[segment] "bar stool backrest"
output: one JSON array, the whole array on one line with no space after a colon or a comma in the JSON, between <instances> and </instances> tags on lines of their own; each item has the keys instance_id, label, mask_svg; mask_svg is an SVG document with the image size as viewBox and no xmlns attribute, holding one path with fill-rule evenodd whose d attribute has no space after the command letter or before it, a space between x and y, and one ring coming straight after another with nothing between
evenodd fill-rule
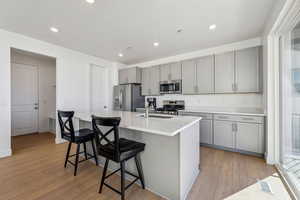
<instances>
[{"instance_id":1,"label":"bar stool backrest","mask_svg":"<svg viewBox=\"0 0 300 200\"><path fill-rule=\"evenodd\" d=\"M60 126L61 132L61 137L63 138L64 136L69 137L70 137L72 142L76 141L75 140L75 133L73 125L73 121L72 120L74 115L74 111L58 111L58 118Z\"/></svg>"},{"instance_id":2,"label":"bar stool backrest","mask_svg":"<svg viewBox=\"0 0 300 200\"><path fill-rule=\"evenodd\" d=\"M120 150L119 131L119 126L121 119L120 117L99 117L92 115L92 122L93 130L96 135L96 145L98 150L104 148L104 146L110 146L113 150L114 148L114 156L113 154L114 159L119 160L120 158ZM103 133L100 128L99 126L111 127L107 132ZM114 134L113 139L114 137L114 141L112 141L107 137L112 133ZM97 153L101 154L100 152Z\"/></svg>"}]
</instances>

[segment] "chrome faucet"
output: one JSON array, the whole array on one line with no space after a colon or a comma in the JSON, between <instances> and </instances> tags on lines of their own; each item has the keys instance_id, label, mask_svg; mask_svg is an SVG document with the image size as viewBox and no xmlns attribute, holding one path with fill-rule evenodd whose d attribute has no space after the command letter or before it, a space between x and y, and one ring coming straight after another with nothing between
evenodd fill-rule
<instances>
[{"instance_id":1,"label":"chrome faucet","mask_svg":"<svg viewBox=\"0 0 300 200\"><path fill-rule=\"evenodd\" d=\"M150 110L149 106L146 106L145 109L145 118L148 118L149 116L149 108Z\"/></svg>"}]
</instances>

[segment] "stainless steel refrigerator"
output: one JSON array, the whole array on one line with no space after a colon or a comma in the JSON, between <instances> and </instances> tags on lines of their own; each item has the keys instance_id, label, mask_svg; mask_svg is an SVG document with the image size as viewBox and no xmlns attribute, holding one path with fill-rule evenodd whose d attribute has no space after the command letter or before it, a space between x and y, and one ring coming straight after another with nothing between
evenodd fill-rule
<instances>
[{"instance_id":1,"label":"stainless steel refrigerator","mask_svg":"<svg viewBox=\"0 0 300 200\"><path fill-rule=\"evenodd\" d=\"M125 111L136 111L136 108L144 108L145 106L145 97L141 95L141 85L139 84L124 84L126 85L122 85L114 86L114 93L113 100L114 110Z\"/></svg>"}]
</instances>

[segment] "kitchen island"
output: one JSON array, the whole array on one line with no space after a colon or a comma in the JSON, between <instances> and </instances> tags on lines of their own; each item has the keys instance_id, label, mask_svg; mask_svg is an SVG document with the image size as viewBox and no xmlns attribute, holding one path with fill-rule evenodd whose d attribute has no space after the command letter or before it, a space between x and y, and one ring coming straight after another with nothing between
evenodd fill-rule
<instances>
[{"instance_id":1,"label":"kitchen island","mask_svg":"<svg viewBox=\"0 0 300 200\"><path fill-rule=\"evenodd\" d=\"M145 184L147 189L165 198L173 200L181 200L185 199L199 173L200 163L199 132L199 123L202 117L178 116L171 116L152 114L146 119L143 114L134 112L114 111L108 111L100 113L76 113L74 119L74 124L75 128L91 128L91 115L106 117L121 117L120 130L120 137L122 137L145 143L146 145L145 151L141 153L141 157L145 180ZM137 173L132 159L126 165L126 170ZM111 162L110 169L115 169L119 167L117 164ZM103 166L104 158L99 157L100 162ZM130 177L125 177L129 179Z\"/></svg>"}]
</instances>

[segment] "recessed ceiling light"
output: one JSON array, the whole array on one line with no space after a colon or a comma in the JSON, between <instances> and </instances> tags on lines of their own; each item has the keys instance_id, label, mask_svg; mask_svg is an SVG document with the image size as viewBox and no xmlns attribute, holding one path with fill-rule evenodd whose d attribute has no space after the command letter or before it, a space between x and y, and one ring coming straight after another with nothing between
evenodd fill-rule
<instances>
[{"instance_id":1,"label":"recessed ceiling light","mask_svg":"<svg viewBox=\"0 0 300 200\"><path fill-rule=\"evenodd\" d=\"M159 44L158 42L154 42L153 45L154 46L156 47L160 45Z\"/></svg>"},{"instance_id":2,"label":"recessed ceiling light","mask_svg":"<svg viewBox=\"0 0 300 200\"><path fill-rule=\"evenodd\" d=\"M56 28L54 27L53 27L50 28L51 31L56 33L60 31Z\"/></svg>"},{"instance_id":3,"label":"recessed ceiling light","mask_svg":"<svg viewBox=\"0 0 300 200\"><path fill-rule=\"evenodd\" d=\"M121 53L118 54L119 57L123 57L123 54Z\"/></svg>"},{"instance_id":4,"label":"recessed ceiling light","mask_svg":"<svg viewBox=\"0 0 300 200\"><path fill-rule=\"evenodd\" d=\"M216 24L213 24L209 26L209 30L215 30L216 28Z\"/></svg>"},{"instance_id":5,"label":"recessed ceiling light","mask_svg":"<svg viewBox=\"0 0 300 200\"><path fill-rule=\"evenodd\" d=\"M86 2L91 4L95 3L95 0L86 0Z\"/></svg>"}]
</instances>

